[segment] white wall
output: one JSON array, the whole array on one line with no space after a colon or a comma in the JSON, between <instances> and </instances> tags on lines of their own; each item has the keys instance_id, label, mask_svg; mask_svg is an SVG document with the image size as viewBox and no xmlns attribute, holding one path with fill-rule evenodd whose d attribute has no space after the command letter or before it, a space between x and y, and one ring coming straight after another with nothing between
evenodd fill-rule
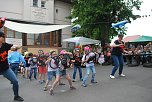
<instances>
[{"instance_id":1,"label":"white wall","mask_svg":"<svg viewBox=\"0 0 152 102\"><path fill-rule=\"evenodd\" d=\"M49 22L54 24L55 23L54 20L54 0L49 0L46 2L48 2L46 6L47 6L49 11L48 16L49 16L48 20Z\"/></svg>"},{"instance_id":2,"label":"white wall","mask_svg":"<svg viewBox=\"0 0 152 102\"><path fill-rule=\"evenodd\" d=\"M23 9L23 20L30 20L31 16L30 14L31 8L31 0L24 0L23 6L24 4Z\"/></svg>"},{"instance_id":3,"label":"white wall","mask_svg":"<svg viewBox=\"0 0 152 102\"><path fill-rule=\"evenodd\" d=\"M23 17L23 0L0 0L0 17L4 17L18 19L22 19Z\"/></svg>"},{"instance_id":4,"label":"white wall","mask_svg":"<svg viewBox=\"0 0 152 102\"><path fill-rule=\"evenodd\" d=\"M34 21L50 23L55 24L66 24L71 25L71 20L65 18L68 17L70 15L71 11L71 4L65 3L60 1L52 0L46 0L46 8L40 8L40 1L42 0L39 0L39 7L33 7L33 0L0 0L0 5L1 3L0 10L0 17L5 17L9 18L25 20L30 21ZM67 27L67 28L62 29L62 39L65 39L71 37L71 30L70 32L71 27ZM58 13L56 13L56 9L58 9ZM65 45L67 44L63 44L63 46Z\"/></svg>"},{"instance_id":5,"label":"white wall","mask_svg":"<svg viewBox=\"0 0 152 102\"><path fill-rule=\"evenodd\" d=\"M71 4L65 3L60 1L52 0L46 0L46 9L40 8L41 5L40 4L41 0L39 0L39 7L33 7L33 0L0 0L0 5L1 3L0 10L0 17L2 17L4 16L8 18L21 19L31 21L37 21L41 20L48 23L63 24L70 24L71 20L64 18L70 15L71 11ZM58 9L58 13L54 12L57 10L55 9Z\"/></svg>"},{"instance_id":6,"label":"white wall","mask_svg":"<svg viewBox=\"0 0 152 102\"><path fill-rule=\"evenodd\" d=\"M54 23L54 0L46 0L46 8L41 8L41 0L38 1L38 7L33 7L33 0L0 0L0 17L5 17L9 18L25 20L30 21L34 21L50 23Z\"/></svg>"},{"instance_id":7,"label":"white wall","mask_svg":"<svg viewBox=\"0 0 152 102\"><path fill-rule=\"evenodd\" d=\"M33 0L24 0L24 20L33 21L41 22L50 23L54 23L54 0L46 0L46 8L41 8L41 0L38 1L38 7L33 7Z\"/></svg>"},{"instance_id":8,"label":"white wall","mask_svg":"<svg viewBox=\"0 0 152 102\"><path fill-rule=\"evenodd\" d=\"M71 13L71 7L72 9L71 4L66 3L59 1L55 1L55 5L54 14L55 18L54 16L55 20L54 18L55 24L66 24L71 25L71 20L65 18L68 17ZM68 38L70 38L72 36L71 31L71 27L67 27L67 28L62 29L62 40ZM62 47L65 48L66 48L67 44L64 42L62 42ZM56 10L57 8L58 12L56 12Z\"/></svg>"},{"instance_id":9,"label":"white wall","mask_svg":"<svg viewBox=\"0 0 152 102\"><path fill-rule=\"evenodd\" d=\"M53 20L55 20L55 24L58 24L62 22L64 24L71 24L71 21L68 19L65 18L68 17L71 13L71 8L72 8L70 4L58 1L56 1L55 4L55 10L54 9L55 12L54 17L55 15L55 19ZM58 10L58 14L56 11L56 10Z\"/></svg>"}]
</instances>

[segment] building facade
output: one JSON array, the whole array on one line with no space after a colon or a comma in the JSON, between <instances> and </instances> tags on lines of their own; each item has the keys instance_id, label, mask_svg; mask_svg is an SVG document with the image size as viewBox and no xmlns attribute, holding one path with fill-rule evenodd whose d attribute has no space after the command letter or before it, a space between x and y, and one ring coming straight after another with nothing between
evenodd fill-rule
<instances>
[{"instance_id":1,"label":"building facade","mask_svg":"<svg viewBox=\"0 0 152 102\"><path fill-rule=\"evenodd\" d=\"M5 17L11 21L19 23L31 24L46 25L56 24L71 25L71 21L65 17L67 17L70 15L72 6L70 0L0 0L1 4L0 9L0 17ZM30 52L37 53L38 50L41 49L47 52L51 50L57 50L57 51L61 49L61 47L65 47L67 45L63 43L62 44L62 39L68 38L71 37L70 27L65 28L50 32L38 34L31 34L19 32L10 29L6 27L4 27L1 29L5 32L7 40L10 41L11 38L15 40L20 42L22 46L22 52L26 51Z\"/></svg>"}]
</instances>

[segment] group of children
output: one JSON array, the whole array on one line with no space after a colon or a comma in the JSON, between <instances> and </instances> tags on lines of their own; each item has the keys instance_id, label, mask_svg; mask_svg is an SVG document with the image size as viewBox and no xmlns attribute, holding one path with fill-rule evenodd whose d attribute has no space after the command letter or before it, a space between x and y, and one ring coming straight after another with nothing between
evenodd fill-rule
<instances>
[{"instance_id":1,"label":"group of children","mask_svg":"<svg viewBox=\"0 0 152 102\"><path fill-rule=\"evenodd\" d=\"M49 82L52 81L53 77L55 78L55 79L52 84L50 89L49 90L50 95L54 95L54 89L57 85L59 82L59 85L64 85L61 81L61 77L66 78L66 79L69 83L70 89L77 89L73 86L72 82L74 82L76 81L76 77L77 69L79 72L79 77L81 82L82 80L82 85L83 87L87 87L87 80L91 70L92 74L91 81L91 83L97 83L94 78L95 78L96 70L95 72L94 62L95 54L90 50L89 46L85 46L87 47L84 47L84 51L83 56L80 52L80 49L76 48L73 53L69 52L68 52L65 50L59 51L61 52L57 55L56 51L51 51L49 54L49 56L44 54L43 50L39 50L38 52L38 56L35 56L31 53L27 53L25 54L25 58L26 64L24 72L24 76L29 79L32 80L32 75L34 72L34 78L37 79L37 70L39 74L39 78L38 79L40 83L45 83L44 90L45 91L47 91ZM73 72L72 79L67 71L71 64L73 65ZM81 68L82 64L85 64L86 68L86 73L83 78L82 74L82 70ZM45 75L47 75L47 79L45 82ZM43 75L43 79L42 77Z\"/></svg>"},{"instance_id":2,"label":"group of children","mask_svg":"<svg viewBox=\"0 0 152 102\"><path fill-rule=\"evenodd\" d=\"M17 52L18 47L15 47L15 50L8 56L8 51L12 49L10 48L13 48L13 45L5 42L5 37L6 35L2 32L0 30L0 75L2 75L10 81L12 85L13 83L14 101L24 101L24 99L20 96L19 95L19 86L17 78L17 74L18 68L20 63L23 64L23 69L24 77L29 78L31 81L32 79L32 75L34 72L34 78L37 79L37 70L39 73L39 82L41 83L45 83L44 92L45 90L46 92L48 85L48 84L51 80L52 82L52 78L55 77L55 79L49 91L50 95L54 95L54 91L55 85L56 87L58 83L61 84L61 77L65 77L68 81L70 86L70 89L77 89L72 85L72 81L75 82L76 74L78 68L79 71L80 79L82 82L82 86L86 87L87 85L87 80L89 73L90 75L90 69L92 72L92 77L91 82L93 83L97 83L94 79L96 71L95 73L94 63L93 60L95 56L95 54L91 52L90 48L87 45L84 49L84 52L83 57L81 56L80 51L79 49L75 49L75 51L73 54L64 50L61 51L59 55L57 55L55 51L50 52L50 55L48 56L44 55L44 52L41 50L39 50L39 54L38 56L34 56L33 53L29 53L25 54L24 58L18 53ZM69 66L72 62L74 65L74 67L73 80L71 80L69 73L66 71ZM85 63L86 63L86 73L84 78L82 78L82 75L81 64ZM0 18L0 29L4 26L6 18ZM45 76L47 72L47 81L45 82ZM42 75L44 75L43 78L42 80Z\"/></svg>"}]
</instances>

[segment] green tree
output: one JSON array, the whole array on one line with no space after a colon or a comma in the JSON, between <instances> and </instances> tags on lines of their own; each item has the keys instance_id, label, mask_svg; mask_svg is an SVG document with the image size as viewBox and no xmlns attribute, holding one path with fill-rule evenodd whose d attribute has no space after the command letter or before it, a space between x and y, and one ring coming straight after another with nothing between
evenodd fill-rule
<instances>
[{"instance_id":1,"label":"green tree","mask_svg":"<svg viewBox=\"0 0 152 102\"><path fill-rule=\"evenodd\" d=\"M125 27L117 29L111 28L111 24L114 23L124 20L132 21L130 20L132 19L136 20L136 14L135 16L132 12L135 7L138 10L140 10L140 6L142 2L138 0L73 0L73 7L71 16L68 18L78 18L73 23L73 25L78 24L82 25L81 26L81 29L75 32L74 31L74 36L83 36L105 41L108 42L111 37L117 35L117 32L121 30L122 33L124 33L126 29Z\"/></svg>"}]
</instances>

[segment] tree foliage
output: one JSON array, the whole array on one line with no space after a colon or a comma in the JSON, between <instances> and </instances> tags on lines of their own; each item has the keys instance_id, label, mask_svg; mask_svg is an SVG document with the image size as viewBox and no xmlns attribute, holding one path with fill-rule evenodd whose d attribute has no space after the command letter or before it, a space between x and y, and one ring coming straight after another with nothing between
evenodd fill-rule
<instances>
[{"instance_id":1,"label":"tree foliage","mask_svg":"<svg viewBox=\"0 0 152 102\"><path fill-rule=\"evenodd\" d=\"M73 0L73 6L72 13L70 17L71 19L74 18L78 18L73 22L74 26L75 24L79 24L81 25L81 29L75 32L74 31L74 36L83 36L101 40L109 41L109 39L113 36L117 35L117 30L121 30L123 34L125 29L125 27L118 29L113 29L111 28L111 24L114 23L124 20L132 21L130 20L132 19L136 19L136 15L133 14L133 8L135 8L138 10L140 10L140 6L142 2L138 0Z\"/></svg>"}]
</instances>

